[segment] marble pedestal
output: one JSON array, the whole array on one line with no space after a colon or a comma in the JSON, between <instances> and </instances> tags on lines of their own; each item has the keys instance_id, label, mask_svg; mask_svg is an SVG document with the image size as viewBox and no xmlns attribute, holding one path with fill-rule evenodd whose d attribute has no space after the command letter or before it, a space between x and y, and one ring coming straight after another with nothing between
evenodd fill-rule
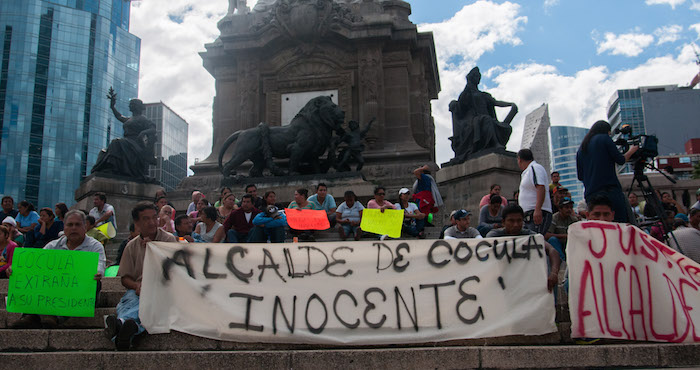
<instances>
[{"instance_id":1,"label":"marble pedestal","mask_svg":"<svg viewBox=\"0 0 700 370\"><path fill-rule=\"evenodd\" d=\"M78 188L75 192L75 198L77 203L74 208L88 211L94 207L93 200L94 193L101 192L106 193L107 203L112 205L115 209L117 224L117 235L116 239L123 239L129 236L128 225L132 222L131 213L132 208L140 201L153 201L155 194L158 190L163 189L161 185L134 182L117 178L110 178L91 175L83 180Z\"/></svg>"},{"instance_id":2,"label":"marble pedestal","mask_svg":"<svg viewBox=\"0 0 700 370\"><path fill-rule=\"evenodd\" d=\"M516 154L511 152L500 152L487 154L474 159L470 159L460 164L442 168L436 174L436 179L445 201L445 212L439 212L444 222L448 222L449 214L454 209L466 209L472 212L471 226L475 227L478 225L479 203L482 197L489 193L491 184L500 184L502 190L501 195L511 200L514 191L518 190L521 172L517 164Z\"/></svg>"}]
</instances>

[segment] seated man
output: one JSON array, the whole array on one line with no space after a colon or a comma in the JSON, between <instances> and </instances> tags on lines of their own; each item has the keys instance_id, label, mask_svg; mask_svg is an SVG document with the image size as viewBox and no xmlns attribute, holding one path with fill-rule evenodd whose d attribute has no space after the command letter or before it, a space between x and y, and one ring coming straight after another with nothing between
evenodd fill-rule
<instances>
[{"instance_id":1,"label":"seated man","mask_svg":"<svg viewBox=\"0 0 700 370\"><path fill-rule=\"evenodd\" d=\"M86 218L84 212L77 210L72 210L67 212L64 218L64 235L57 239L52 241L45 245L43 249L97 252L99 255L96 275L97 285L96 298L101 289L101 279L104 273L106 262L106 257L104 248L100 242L86 235ZM22 316L18 321L11 325L11 328L20 329L27 329L40 328L43 320L44 327L55 328L59 322L59 318L55 316L43 316L28 314ZM7 271L8 277L12 272L12 265Z\"/></svg>"},{"instance_id":2,"label":"seated man","mask_svg":"<svg viewBox=\"0 0 700 370\"><path fill-rule=\"evenodd\" d=\"M464 210L457 210L453 216L456 223L455 225L447 229L444 234L444 239L472 238L482 239L482 237L478 230L470 226L470 218L471 212Z\"/></svg>"},{"instance_id":3,"label":"seated man","mask_svg":"<svg viewBox=\"0 0 700 370\"><path fill-rule=\"evenodd\" d=\"M225 236L227 242L232 243L244 243L248 242L249 234L251 230L254 226L252 221L257 214L262 212L253 206L253 194L246 194L242 196L240 208L233 211L230 214L226 219L222 227L218 229L214 237L214 240L219 241L224 239Z\"/></svg>"},{"instance_id":4,"label":"seated man","mask_svg":"<svg viewBox=\"0 0 700 370\"><path fill-rule=\"evenodd\" d=\"M109 239L106 235L99 230L95 228L96 221L93 216L86 216L86 228L87 230L86 235L91 237L97 240L104 246Z\"/></svg>"},{"instance_id":5,"label":"seated man","mask_svg":"<svg viewBox=\"0 0 700 370\"><path fill-rule=\"evenodd\" d=\"M505 208L502 213L503 218L504 228L491 230L486 237L500 237L507 236L530 235L535 235L535 232L527 228L523 228L524 222L524 211L520 206L512 205ZM545 251L548 258L548 264L550 269L550 273L547 279L547 286L550 293L556 285L558 281L559 270L561 262L559 255L553 247L549 243L545 242Z\"/></svg>"},{"instance_id":6,"label":"seated man","mask_svg":"<svg viewBox=\"0 0 700 370\"><path fill-rule=\"evenodd\" d=\"M327 214L330 225L334 227L336 223L336 203L334 197L328 193L328 189L325 183L319 183L316 189L317 193L309 197L308 200L310 203L314 203L315 209L320 210L324 210Z\"/></svg>"},{"instance_id":7,"label":"seated man","mask_svg":"<svg viewBox=\"0 0 700 370\"><path fill-rule=\"evenodd\" d=\"M249 184L247 185L246 185L244 190L246 194L251 195L252 203L254 207L255 208L259 210L265 209L265 202L262 198L257 195L257 188L255 184ZM237 205L240 207L242 206L242 199Z\"/></svg>"},{"instance_id":8,"label":"seated man","mask_svg":"<svg viewBox=\"0 0 700 370\"><path fill-rule=\"evenodd\" d=\"M188 216L183 214L176 217L174 221L175 227L175 232L173 235L180 240L183 240L189 242L196 242L201 243L205 242L199 234L193 232L194 224L193 226L192 218Z\"/></svg>"},{"instance_id":9,"label":"seated man","mask_svg":"<svg viewBox=\"0 0 700 370\"><path fill-rule=\"evenodd\" d=\"M158 212L156 206L151 202L144 201L137 204L132 210L132 218L140 234L128 243L121 258L118 274L121 278L121 283L127 290L117 306L117 315L110 315L105 320L106 327L104 332L106 337L114 341L118 350L128 350L132 343L132 339L146 330L141 325L138 313L144 260L147 242L154 241L175 242L176 238L158 227Z\"/></svg>"},{"instance_id":10,"label":"seated man","mask_svg":"<svg viewBox=\"0 0 700 370\"><path fill-rule=\"evenodd\" d=\"M567 243L567 232L570 225L581 220L573 213L573 207L574 203L569 197L565 197L560 200L558 208L560 210L552 216L552 222L548 231L545 235L545 239L557 250L561 259L565 261L566 257L565 251Z\"/></svg>"},{"instance_id":11,"label":"seated man","mask_svg":"<svg viewBox=\"0 0 700 370\"><path fill-rule=\"evenodd\" d=\"M279 211L279 209L274 205L268 205L265 212L258 213L253 220L253 225L256 226L250 230L249 242L258 242L265 243L269 239L271 243L284 243L285 239L285 228L287 225L286 217L284 213Z\"/></svg>"},{"instance_id":12,"label":"seated man","mask_svg":"<svg viewBox=\"0 0 700 370\"><path fill-rule=\"evenodd\" d=\"M678 227L669 237L669 246L679 251L694 261L700 263L700 209L691 207L689 221L690 227Z\"/></svg>"},{"instance_id":13,"label":"seated man","mask_svg":"<svg viewBox=\"0 0 700 370\"><path fill-rule=\"evenodd\" d=\"M502 217L501 213L504 207L503 204L503 198L496 194L492 194L487 205L481 207L479 214L479 216L477 229L484 237L490 230L500 228L502 227Z\"/></svg>"}]
</instances>

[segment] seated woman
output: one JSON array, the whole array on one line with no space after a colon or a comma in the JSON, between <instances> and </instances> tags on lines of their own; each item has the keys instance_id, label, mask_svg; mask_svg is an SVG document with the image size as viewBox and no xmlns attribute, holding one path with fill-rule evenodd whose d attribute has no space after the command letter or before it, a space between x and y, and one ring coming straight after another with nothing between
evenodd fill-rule
<instances>
[{"instance_id":1,"label":"seated woman","mask_svg":"<svg viewBox=\"0 0 700 370\"><path fill-rule=\"evenodd\" d=\"M16 243L18 247L23 247L25 238L23 234L17 230L16 226L17 226L15 219L12 217L8 216L2 221L2 225L8 228L10 234L10 239Z\"/></svg>"},{"instance_id":2,"label":"seated woman","mask_svg":"<svg viewBox=\"0 0 700 370\"><path fill-rule=\"evenodd\" d=\"M202 197L203 198L199 199L196 205L196 211L189 213L189 216L194 219L193 220L195 224L196 224L202 221L201 218L201 211L205 208L209 206L210 206L210 204L206 198Z\"/></svg>"},{"instance_id":3,"label":"seated woman","mask_svg":"<svg viewBox=\"0 0 700 370\"><path fill-rule=\"evenodd\" d=\"M221 240L217 240L214 238L217 230L223 225L217 221L217 212L215 207L211 206L208 206L200 211L201 222L196 225L195 231L204 241L208 243L212 243L221 242Z\"/></svg>"},{"instance_id":4,"label":"seated woman","mask_svg":"<svg viewBox=\"0 0 700 370\"><path fill-rule=\"evenodd\" d=\"M425 214L420 212L417 205L409 200L411 196L409 188L401 188L399 191L399 202L394 205L394 209L399 210L404 210L404 220L402 232L421 239L425 238L424 232L425 220Z\"/></svg>"},{"instance_id":5,"label":"seated woman","mask_svg":"<svg viewBox=\"0 0 700 370\"><path fill-rule=\"evenodd\" d=\"M64 217L65 215L69 210L66 204L64 203L57 203L55 206L54 211L56 216L56 220L59 221L64 221Z\"/></svg>"},{"instance_id":6,"label":"seated woman","mask_svg":"<svg viewBox=\"0 0 700 370\"><path fill-rule=\"evenodd\" d=\"M17 230L25 235L24 245L28 247L34 245L34 231L39 222L39 214L34 211L34 206L25 200L18 203L18 213L15 218Z\"/></svg>"},{"instance_id":7,"label":"seated woman","mask_svg":"<svg viewBox=\"0 0 700 370\"><path fill-rule=\"evenodd\" d=\"M314 210L317 208L314 202L308 202L308 190L303 188L295 190L294 197L294 201L291 202L288 207L290 209L309 209ZM294 235L299 237L300 240L305 241L315 241L312 230L296 230L290 228L290 233Z\"/></svg>"},{"instance_id":8,"label":"seated woman","mask_svg":"<svg viewBox=\"0 0 700 370\"><path fill-rule=\"evenodd\" d=\"M171 233L171 234L175 232L175 226L173 218L174 213L175 213L174 209L170 206L166 204L161 207L158 214L159 222L159 228L167 232Z\"/></svg>"},{"instance_id":9,"label":"seated woman","mask_svg":"<svg viewBox=\"0 0 700 370\"><path fill-rule=\"evenodd\" d=\"M498 184L493 184L490 186L490 190L489 194L483 196L480 202L479 206L480 208L484 206L489 205L490 201L492 195L499 195L500 197L501 190L501 186ZM508 205L508 201L505 197L501 197L502 200L502 204L504 207Z\"/></svg>"},{"instance_id":10,"label":"seated woman","mask_svg":"<svg viewBox=\"0 0 700 370\"><path fill-rule=\"evenodd\" d=\"M225 195L224 194L220 203L218 200L216 204L222 203L218 206L214 205L217 209L217 221L223 224L228 216L229 216L231 212L238 208L236 204L236 199L233 193L230 192Z\"/></svg>"},{"instance_id":11,"label":"seated woman","mask_svg":"<svg viewBox=\"0 0 700 370\"><path fill-rule=\"evenodd\" d=\"M362 212L364 208L362 204L357 201L357 197L353 191L346 191L344 195L344 201L336 210L336 221L341 226L339 229L339 235L344 242L349 236L353 236L354 240L358 241L362 236L362 231L360 227Z\"/></svg>"},{"instance_id":12,"label":"seated woman","mask_svg":"<svg viewBox=\"0 0 700 370\"><path fill-rule=\"evenodd\" d=\"M8 278L6 271L11 265L14 249L18 246L10 238L10 230L5 226L1 224L0 229L0 278Z\"/></svg>"},{"instance_id":13,"label":"seated woman","mask_svg":"<svg viewBox=\"0 0 700 370\"><path fill-rule=\"evenodd\" d=\"M487 233L493 229L502 228L502 211L505 207L501 204L503 198L496 194L492 194L489 201L489 204L481 207L479 217L479 224L477 228L481 235L485 237Z\"/></svg>"},{"instance_id":14,"label":"seated woman","mask_svg":"<svg viewBox=\"0 0 700 370\"><path fill-rule=\"evenodd\" d=\"M34 232L34 238L35 236L33 247L38 248L42 248L50 242L59 238L59 233L63 231L63 221L55 221L55 216L53 212L50 208L46 207L41 209L39 213L40 216L39 221L39 225L36 226Z\"/></svg>"}]
</instances>

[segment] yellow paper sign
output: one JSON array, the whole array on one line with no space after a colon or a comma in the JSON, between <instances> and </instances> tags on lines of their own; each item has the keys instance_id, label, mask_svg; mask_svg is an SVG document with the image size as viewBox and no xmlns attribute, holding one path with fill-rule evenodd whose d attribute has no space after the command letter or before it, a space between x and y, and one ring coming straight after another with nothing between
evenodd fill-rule
<instances>
[{"instance_id":1,"label":"yellow paper sign","mask_svg":"<svg viewBox=\"0 0 700 370\"><path fill-rule=\"evenodd\" d=\"M367 209L367 208L362 211L361 228L364 231L382 235L387 235L393 238L397 238L401 237L401 233L404 216L404 210L392 210L388 209L383 212L379 209Z\"/></svg>"},{"instance_id":2,"label":"yellow paper sign","mask_svg":"<svg viewBox=\"0 0 700 370\"><path fill-rule=\"evenodd\" d=\"M115 237L116 235L116 231L114 227L111 222L105 222L105 223L95 228L111 239Z\"/></svg>"}]
</instances>

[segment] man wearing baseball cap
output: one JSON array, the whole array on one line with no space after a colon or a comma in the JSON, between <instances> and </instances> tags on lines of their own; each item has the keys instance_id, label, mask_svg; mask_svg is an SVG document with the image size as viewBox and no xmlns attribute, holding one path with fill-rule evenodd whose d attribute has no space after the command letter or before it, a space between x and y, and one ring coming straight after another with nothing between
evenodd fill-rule
<instances>
[{"instance_id":1,"label":"man wearing baseball cap","mask_svg":"<svg viewBox=\"0 0 700 370\"><path fill-rule=\"evenodd\" d=\"M581 220L573 212L574 201L569 197L564 197L560 199L558 206L559 211L553 215L551 224L548 231L545 235L545 239L557 250L561 259L566 260L565 250L567 242L567 232L570 225Z\"/></svg>"},{"instance_id":2,"label":"man wearing baseball cap","mask_svg":"<svg viewBox=\"0 0 700 370\"><path fill-rule=\"evenodd\" d=\"M472 238L480 239L482 237L478 230L470 226L470 218L471 212L464 210L457 210L453 216L456 224L445 231L444 238L447 239Z\"/></svg>"},{"instance_id":3,"label":"man wearing baseball cap","mask_svg":"<svg viewBox=\"0 0 700 370\"><path fill-rule=\"evenodd\" d=\"M284 243L285 237L285 227L287 226L286 215L274 205L267 205L265 212L258 213L254 218L252 222L254 226L251 230L249 238L249 242L259 242L266 243L269 237L270 243Z\"/></svg>"}]
</instances>

